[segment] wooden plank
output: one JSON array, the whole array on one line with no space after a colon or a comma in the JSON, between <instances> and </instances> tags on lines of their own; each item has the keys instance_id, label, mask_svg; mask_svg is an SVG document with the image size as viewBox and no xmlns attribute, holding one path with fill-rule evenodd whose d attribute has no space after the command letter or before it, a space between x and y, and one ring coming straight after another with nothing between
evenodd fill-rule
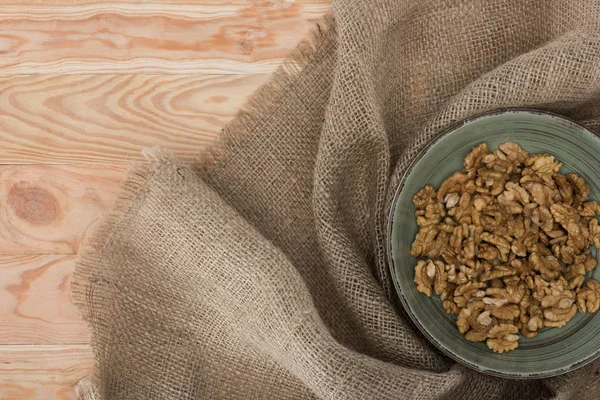
<instances>
[{"instance_id":1,"label":"wooden plank","mask_svg":"<svg viewBox=\"0 0 600 400\"><path fill-rule=\"evenodd\" d=\"M152 4L157 4L177 6L194 5L204 5L217 6L221 7L235 5L249 5L257 0L201 0L197 1L191 0L151 0ZM111 0L107 1L103 0L51 0L52 7L78 6L85 5L111 5L115 4L120 5L142 5L150 3L150 0ZM259 0L260 3L288 3L329 5L332 0ZM6 6L28 6L47 7L40 0L3 0L2 4Z\"/></svg>"},{"instance_id":2,"label":"wooden plank","mask_svg":"<svg viewBox=\"0 0 600 400\"><path fill-rule=\"evenodd\" d=\"M251 74L272 72L308 33L316 21L329 10L329 5L265 0L236 4L213 4L205 2L176 5L149 3L135 3L129 4L101 3L58 7L54 5L4 5L0 10L0 75L29 74L80 74L84 73L107 74L199 74Z\"/></svg>"},{"instance_id":3,"label":"wooden plank","mask_svg":"<svg viewBox=\"0 0 600 400\"><path fill-rule=\"evenodd\" d=\"M74 387L77 383L91 372L94 361L91 349L86 344L77 346L0 346L0 399L5 400L72 400L76 398Z\"/></svg>"},{"instance_id":4,"label":"wooden plank","mask_svg":"<svg viewBox=\"0 0 600 400\"><path fill-rule=\"evenodd\" d=\"M249 95L268 79L266 75L243 76L174 76L162 75L148 76L126 75L92 76L59 75L55 76L21 76L0 78L0 164L42 163L109 162L142 159L140 152L144 147L160 145L189 161L218 136L222 128L246 101Z\"/></svg>"},{"instance_id":5,"label":"wooden plank","mask_svg":"<svg viewBox=\"0 0 600 400\"><path fill-rule=\"evenodd\" d=\"M13 344L67 344L88 343L90 339L86 322L82 320L78 311L71 300L70 291L70 279L75 266L76 256L47 255L0 256L0 326L0 345Z\"/></svg>"},{"instance_id":6,"label":"wooden plank","mask_svg":"<svg viewBox=\"0 0 600 400\"><path fill-rule=\"evenodd\" d=\"M45 165L0 166L0 254L68 254L77 253L83 237L93 223L97 221L111 204L117 189L127 169L127 165L95 165Z\"/></svg>"}]
</instances>

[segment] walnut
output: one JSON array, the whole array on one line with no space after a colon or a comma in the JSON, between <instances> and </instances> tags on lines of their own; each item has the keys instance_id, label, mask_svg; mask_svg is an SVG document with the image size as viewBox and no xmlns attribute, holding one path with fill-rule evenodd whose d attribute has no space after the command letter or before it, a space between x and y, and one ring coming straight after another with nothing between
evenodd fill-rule
<instances>
[{"instance_id":1,"label":"walnut","mask_svg":"<svg viewBox=\"0 0 600 400\"><path fill-rule=\"evenodd\" d=\"M508 158L504 153L496 149L493 153L486 155L483 159L486 168L494 170L500 172L508 174L512 173L516 166L513 161Z\"/></svg>"},{"instance_id":2,"label":"walnut","mask_svg":"<svg viewBox=\"0 0 600 400\"><path fill-rule=\"evenodd\" d=\"M477 170L477 173L482 181L484 186L487 190L478 190L478 192L483 193L488 193L494 196L496 196L504 191L504 186L508 178L506 174L502 172L490 169L484 167ZM477 185L477 179L476 182Z\"/></svg>"},{"instance_id":3,"label":"walnut","mask_svg":"<svg viewBox=\"0 0 600 400\"><path fill-rule=\"evenodd\" d=\"M466 265L463 265L459 266L459 271L457 279L457 283L459 284L463 284L467 282L475 280L479 274L479 268L471 267L470 267Z\"/></svg>"},{"instance_id":4,"label":"walnut","mask_svg":"<svg viewBox=\"0 0 600 400\"><path fill-rule=\"evenodd\" d=\"M476 318L475 323L471 325L471 329L465 334L465 338L470 341L479 342L485 341L487 339L489 331L496 325L496 319L490 316L490 311L482 311Z\"/></svg>"},{"instance_id":5,"label":"walnut","mask_svg":"<svg viewBox=\"0 0 600 400\"><path fill-rule=\"evenodd\" d=\"M484 232L480 235L482 240L491 244L495 245L501 253L508 253L510 250L510 244L507 239L497 235L488 232Z\"/></svg>"},{"instance_id":6,"label":"walnut","mask_svg":"<svg viewBox=\"0 0 600 400\"><path fill-rule=\"evenodd\" d=\"M520 281L520 285L521 284L525 287L524 292L524 294L519 303L520 308L527 308L531 305L535 303L532 298L531 293L528 289L524 281Z\"/></svg>"},{"instance_id":7,"label":"walnut","mask_svg":"<svg viewBox=\"0 0 600 400\"><path fill-rule=\"evenodd\" d=\"M441 261L437 260L433 262L433 263L435 267L434 286L435 292L438 296L445 290L448 285L448 275L445 270L445 264ZM433 261L430 260L427 268L429 268L429 264Z\"/></svg>"},{"instance_id":8,"label":"walnut","mask_svg":"<svg viewBox=\"0 0 600 400\"><path fill-rule=\"evenodd\" d=\"M431 203L426 206L425 210L419 210L415 213L417 217L417 224L421 227L431 225L437 225L441 222L445 215L444 205L440 203Z\"/></svg>"},{"instance_id":9,"label":"walnut","mask_svg":"<svg viewBox=\"0 0 600 400\"><path fill-rule=\"evenodd\" d=\"M560 275L561 265L554 255L543 257L538 253L532 253L529 258L529 260L535 269L540 272L542 278L546 280L551 280L556 278Z\"/></svg>"},{"instance_id":10,"label":"walnut","mask_svg":"<svg viewBox=\"0 0 600 400\"><path fill-rule=\"evenodd\" d=\"M483 211L488 205L493 203L494 199L490 196L484 195L475 195L474 198L473 202L474 208L478 211Z\"/></svg>"},{"instance_id":11,"label":"walnut","mask_svg":"<svg viewBox=\"0 0 600 400\"><path fill-rule=\"evenodd\" d=\"M600 215L600 205L595 201L590 201L583 204L580 214L583 217L593 217L596 215Z\"/></svg>"},{"instance_id":12,"label":"walnut","mask_svg":"<svg viewBox=\"0 0 600 400\"><path fill-rule=\"evenodd\" d=\"M589 223L589 234L593 242L593 246L600 248L600 227L597 219L593 218L592 218Z\"/></svg>"},{"instance_id":13,"label":"walnut","mask_svg":"<svg viewBox=\"0 0 600 400\"><path fill-rule=\"evenodd\" d=\"M600 308L600 282L591 279L586 282L586 287L581 290L577 295L577 306L581 312L590 312L592 313L598 311Z\"/></svg>"},{"instance_id":14,"label":"walnut","mask_svg":"<svg viewBox=\"0 0 600 400\"><path fill-rule=\"evenodd\" d=\"M518 284L521 280L517 275L510 275L512 276L507 276L502 278L502 280L504 283L506 287Z\"/></svg>"},{"instance_id":15,"label":"walnut","mask_svg":"<svg viewBox=\"0 0 600 400\"><path fill-rule=\"evenodd\" d=\"M498 308L503 306L508 303L508 299L501 297L485 297L481 300L487 305L492 306Z\"/></svg>"},{"instance_id":16,"label":"walnut","mask_svg":"<svg viewBox=\"0 0 600 400\"><path fill-rule=\"evenodd\" d=\"M467 304L459 313L457 319L456 324L460 332L464 333L477 323L477 318L484 308L485 304L481 301L475 301Z\"/></svg>"},{"instance_id":17,"label":"walnut","mask_svg":"<svg viewBox=\"0 0 600 400\"><path fill-rule=\"evenodd\" d=\"M549 242L550 245L554 246L558 244L565 244L568 240L568 235L560 233L564 233L561 231L552 231L550 232L549 232L548 236L552 237L553 233L555 236L558 232L560 235L556 236L551 240ZM555 254L556 258L560 257L560 255Z\"/></svg>"},{"instance_id":18,"label":"walnut","mask_svg":"<svg viewBox=\"0 0 600 400\"><path fill-rule=\"evenodd\" d=\"M471 195L465 191L460 197L457 206L448 210L448 214L456 220L460 224L469 224L472 222L471 207Z\"/></svg>"},{"instance_id":19,"label":"walnut","mask_svg":"<svg viewBox=\"0 0 600 400\"><path fill-rule=\"evenodd\" d=\"M480 223L484 230L490 232L495 232L496 236L505 236L508 234L507 225L507 219L506 215L507 209L499 204L495 204L487 207L481 214Z\"/></svg>"},{"instance_id":20,"label":"walnut","mask_svg":"<svg viewBox=\"0 0 600 400\"><path fill-rule=\"evenodd\" d=\"M521 302L524 297L528 294L526 284L522 281L515 282L511 283L506 279L505 280L506 286L505 290L507 295L505 295L509 302L517 304Z\"/></svg>"},{"instance_id":21,"label":"walnut","mask_svg":"<svg viewBox=\"0 0 600 400\"><path fill-rule=\"evenodd\" d=\"M443 201L447 193L458 192L463 184L467 181L467 175L463 174L459 172L455 172L455 173L445 180L442 184L437 194L437 198L439 203L443 203Z\"/></svg>"},{"instance_id":22,"label":"walnut","mask_svg":"<svg viewBox=\"0 0 600 400\"><path fill-rule=\"evenodd\" d=\"M470 179L464 183L462 184L461 189L462 192L466 192L472 195L476 192L477 187L474 180Z\"/></svg>"},{"instance_id":23,"label":"walnut","mask_svg":"<svg viewBox=\"0 0 600 400\"><path fill-rule=\"evenodd\" d=\"M561 261L566 264L574 264L579 263L584 261L584 259L580 259L582 255L578 254L578 250L576 250L568 245L564 244L565 245L556 244L553 253L557 258L560 257Z\"/></svg>"},{"instance_id":24,"label":"walnut","mask_svg":"<svg viewBox=\"0 0 600 400\"><path fill-rule=\"evenodd\" d=\"M460 195L457 193L448 193L444 198L444 202L446 209L450 209L456 206L458 203L460 199Z\"/></svg>"},{"instance_id":25,"label":"walnut","mask_svg":"<svg viewBox=\"0 0 600 400\"><path fill-rule=\"evenodd\" d=\"M519 202L523 205L529 204L530 200L530 196L527 190L518 184L514 182L507 182L505 186L506 191L505 189L504 193L505 197L509 200L515 200Z\"/></svg>"},{"instance_id":26,"label":"walnut","mask_svg":"<svg viewBox=\"0 0 600 400\"><path fill-rule=\"evenodd\" d=\"M476 250L475 245L475 241L473 237L468 237L465 242L464 240L463 249L461 250L461 254L464 259L469 260L473 259L475 256L475 252Z\"/></svg>"},{"instance_id":27,"label":"walnut","mask_svg":"<svg viewBox=\"0 0 600 400\"><path fill-rule=\"evenodd\" d=\"M519 180L519 182L522 186L527 188L530 189L532 183L543 183L544 181L541 177L534 173L534 171L530 168L525 168L522 172L522 176Z\"/></svg>"},{"instance_id":28,"label":"walnut","mask_svg":"<svg viewBox=\"0 0 600 400\"><path fill-rule=\"evenodd\" d=\"M575 301L575 293L570 290L565 290L555 295L550 294L545 296L541 299L541 304L542 308L554 307L561 308L570 308Z\"/></svg>"},{"instance_id":29,"label":"walnut","mask_svg":"<svg viewBox=\"0 0 600 400\"><path fill-rule=\"evenodd\" d=\"M555 220L567 231L568 235L567 244L571 247L578 251L582 250L586 247L587 239L585 232L581 224L578 212L574 209L563 204L556 203L550 206L550 210Z\"/></svg>"},{"instance_id":30,"label":"walnut","mask_svg":"<svg viewBox=\"0 0 600 400\"><path fill-rule=\"evenodd\" d=\"M583 261L584 267L585 265L586 272L588 272L594 269L597 265L598 260L594 257L589 254L587 254L585 260Z\"/></svg>"},{"instance_id":31,"label":"walnut","mask_svg":"<svg viewBox=\"0 0 600 400\"><path fill-rule=\"evenodd\" d=\"M514 201L514 196L510 195L506 196L506 191L497 196L497 200L500 205L504 206L507 211L512 214L520 214L523 212L523 208L515 199Z\"/></svg>"},{"instance_id":32,"label":"walnut","mask_svg":"<svg viewBox=\"0 0 600 400\"><path fill-rule=\"evenodd\" d=\"M586 274L598 265L588 247L600 245L599 203L589 199L590 188L580 176L574 174L560 175L561 162L548 154L529 154L516 143L508 142L492 152L485 143L474 148L465 158L464 171L457 171L444 181L438 191L431 185L424 186L413 198L419 231L411 247L411 255L418 258L414 279L418 291L430 296L433 292L440 297L444 311L457 315L457 326L469 341L486 341L491 350L502 352L517 348L518 330L527 338L536 336L542 327L563 327L578 311L593 312L600 308L600 283L590 280L584 286Z\"/></svg>"},{"instance_id":33,"label":"walnut","mask_svg":"<svg viewBox=\"0 0 600 400\"><path fill-rule=\"evenodd\" d=\"M456 265L454 264L447 264L445 268L446 269L447 277L447 281L450 283L457 283L457 276Z\"/></svg>"},{"instance_id":34,"label":"walnut","mask_svg":"<svg viewBox=\"0 0 600 400\"><path fill-rule=\"evenodd\" d=\"M431 288L435 275L435 265L431 261L428 263L420 259L415 267L415 274L414 281L417 285L417 290L422 293L426 294L427 296L431 296Z\"/></svg>"},{"instance_id":35,"label":"walnut","mask_svg":"<svg viewBox=\"0 0 600 400\"><path fill-rule=\"evenodd\" d=\"M454 293L454 302L460 307L464 307L468 303L471 298L478 299L482 299L485 295L485 291L480 289L485 288L486 284L482 282L477 282L471 281L464 284L458 286Z\"/></svg>"},{"instance_id":36,"label":"walnut","mask_svg":"<svg viewBox=\"0 0 600 400\"><path fill-rule=\"evenodd\" d=\"M520 307L515 304L507 304L500 307L490 306L489 309L492 315L499 319L511 321L519 317L520 313Z\"/></svg>"},{"instance_id":37,"label":"walnut","mask_svg":"<svg viewBox=\"0 0 600 400\"><path fill-rule=\"evenodd\" d=\"M580 263L578 264L574 264L569 267L567 273L564 275L568 282L568 288L571 290L576 289L582 286L585 279L586 267L584 263Z\"/></svg>"},{"instance_id":38,"label":"walnut","mask_svg":"<svg viewBox=\"0 0 600 400\"><path fill-rule=\"evenodd\" d=\"M493 320L490 315L490 313L489 311L485 311L480 314L479 315L477 318L477 322L481 325L485 326L489 326L493 321Z\"/></svg>"},{"instance_id":39,"label":"walnut","mask_svg":"<svg viewBox=\"0 0 600 400\"><path fill-rule=\"evenodd\" d=\"M554 174L558 172L562 166L562 163L555 161L554 157L550 155L546 154L538 154L530 156L525 162L525 165L529 167L534 171L539 174Z\"/></svg>"},{"instance_id":40,"label":"walnut","mask_svg":"<svg viewBox=\"0 0 600 400\"><path fill-rule=\"evenodd\" d=\"M443 231L448 234L452 234L454 230L455 226L455 225L448 224L444 222L439 224L438 223L437 228L441 231Z\"/></svg>"},{"instance_id":41,"label":"walnut","mask_svg":"<svg viewBox=\"0 0 600 400\"><path fill-rule=\"evenodd\" d=\"M428 248L426 255L430 258L434 258L440 256L442 252L443 252L447 245L449 240L449 236L446 232L442 231L438 231L438 232L434 240Z\"/></svg>"},{"instance_id":42,"label":"walnut","mask_svg":"<svg viewBox=\"0 0 600 400\"><path fill-rule=\"evenodd\" d=\"M484 157L489 154L489 150L486 143L483 143L473 148L471 152L465 157L464 162L464 168L468 175L474 175L476 170L482 166Z\"/></svg>"},{"instance_id":43,"label":"walnut","mask_svg":"<svg viewBox=\"0 0 600 400\"><path fill-rule=\"evenodd\" d=\"M540 206L532 211L531 218L532 222L541 228L545 232L553 232L554 224L554 220L552 214L548 208L544 206L540 205Z\"/></svg>"},{"instance_id":44,"label":"walnut","mask_svg":"<svg viewBox=\"0 0 600 400\"><path fill-rule=\"evenodd\" d=\"M542 298L551 293L550 283L546 280L542 279L540 275L534 275L533 280L532 277L527 277L526 282L528 287L531 291L531 295L536 301L541 302Z\"/></svg>"},{"instance_id":45,"label":"walnut","mask_svg":"<svg viewBox=\"0 0 600 400\"><path fill-rule=\"evenodd\" d=\"M558 174L554 180L560 194L562 198L562 201L570 205L572 202L573 192L573 188L568 180L565 176Z\"/></svg>"},{"instance_id":46,"label":"walnut","mask_svg":"<svg viewBox=\"0 0 600 400\"><path fill-rule=\"evenodd\" d=\"M482 300L486 305L486 309L491 311L492 315L503 320L512 320L520 316L520 304L527 291L526 285L522 282L519 281L514 283L510 283L504 288L495 288L491 287L486 290L486 296Z\"/></svg>"},{"instance_id":47,"label":"walnut","mask_svg":"<svg viewBox=\"0 0 600 400\"><path fill-rule=\"evenodd\" d=\"M559 276L558 278L554 280L549 282L550 292L550 294L555 295L557 295L563 292L568 287L568 283L564 277L563 276Z\"/></svg>"},{"instance_id":48,"label":"walnut","mask_svg":"<svg viewBox=\"0 0 600 400\"><path fill-rule=\"evenodd\" d=\"M414 195L412 200L414 205L417 210L424 210L428 204L436 203L437 195L435 190L432 185L426 185L421 189Z\"/></svg>"},{"instance_id":49,"label":"walnut","mask_svg":"<svg viewBox=\"0 0 600 400\"><path fill-rule=\"evenodd\" d=\"M455 226L450 237L448 244L455 249L459 251L462 246L462 243L464 238L469 236L469 227L465 224Z\"/></svg>"},{"instance_id":50,"label":"walnut","mask_svg":"<svg viewBox=\"0 0 600 400\"><path fill-rule=\"evenodd\" d=\"M547 206L553 203L553 193L552 189L547 186L543 185L540 183L532 183L530 192L533 200L537 204L541 206Z\"/></svg>"},{"instance_id":51,"label":"walnut","mask_svg":"<svg viewBox=\"0 0 600 400\"><path fill-rule=\"evenodd\" d=\"M522 334L527 337L531 338L537 336L537 332L544 327L544 320L543 313L539 306L535 305L530 305L527 309L527 314L521 314L526 316L526 321L522 321L524 325L521 330Z\"/></svg>"},{"instance_id":52,"label":"walnut","mask_svg":"<svg viewBox=\"0 0 600 400\"><path fill-rule=\"evenodd\" d=\"M518 143L510 142L506 142L499 145L500 150L512 161L518 166L522 165L528 157L528 152L521 147Z\"/></svg>"},{"instance_id":53,"label":"walnut","mask_svg":"<svg viewBox=\"0 0 600 400\"><path fill-rule=\"evenodd\" d=\"M514 218L508 221L508 224L507 224L509 232L511 232L515 239L523 239L528 231L531 230L531 220L529 219L525 222L524 216L519 215Z\"/></svg>"},{"instance_id":54,"label":"walnut","mask_svg":"<svg viewBox=\"0 0 600 400\"><path fill-rule=\"evenodd\" d=\"M524 279L528 276L535 275L535 270L532 264L526 259L515 259L510 264L517 272L518 276L522 279Z\"/></svg>"},{"instance_id":55,"label":"walnut","mask_svg":"<svg viewBox=\"0 0 600 400\"><path fill-rule=\"evenodd\" d=\"M588 200L591 191L589 186L584 179L579 176L575 174L567 174L565 177L574 189L576 199L579 203L583 203Z\"/></svg>"},{"instance_id":56,"label":"walnut","mask_svg":"<svg viewBox=\"0 0 600 400\"><path fill-rule=\"evenodd\" d=\"M483 259L491 261L498 258L500 253L499 252L497 248L491 245L486 243L483 243L479 245L478 250L478 258Z\"/></svg>"},{"instance_id":57,"label":"walnut","mask_svg":"<svg viewBox=\"0 0 600 400\"><path fill-rule=\"evenodd\" d=\"M435 225L430 225L421 228L417 235L415 240L412 244L410 254L414 257L418 257L423 256L428 253L428 250L432 245L438 233L438 231Z\"/></svg>"},{"instance_id":58,"label":"walnut","mask_svg":"<svg viewBox=\"0 0 600 400\"><path fill-rule=\"evenodd\" d=\"M438 295L442 301L443 307L446 312L450 314L456 314L460 311L453 299L453 294L457 286L453 283L448 283L443 291Z\"/></svg>"},{"instance_id":59,"label":"walnut","mask_svg":"<svg viewBox=\"0 0 600 400\"><path fill-rule=\"evenodd\" d=\"M458 257L457 251L453 248L449 246L442 251L442 252L441 256L444 262L448 264L452 264L455 265L460 264L460 260L459 262Z\"/></svg>"},{"instance_id":60,"label":"walnut","mask_svg":"<svg viewBox=\"0 0 600 400\"><path fill-rule=\"evenodd\" d=\"M527 254L527 247L524 242L521 241L515 238L511 244L511 251L516 255L520 257L525 257Z\"/></svg>"},{"instance_id":61,"label":"walnut","mask_svg":"<svg viewBox=\"0 0 600 400\"><path fill-rule=\"evenodd\" d=\"M561 327L565 325L575 314L577 310L577 306L573 304L576 298L575 293L568 289L568 282L561 276L560 278L551 282L545 296L541 300L541 306L542 308L546 326Z\"/></svg>"},{"instance_id":62,"label":"walnut","mask_svg":"<svg viewBox=\"0 0 600 400\"><path fill-rule=\"evenodd\" d=\"M516 326L511 324L502 323L495 326L489 331L488 336L487 344L490 349L495 352L500 353L507 351L516 349L518 346L518 342L519 337L515 334L519 331Z\"/></svg>"},{"instance_id":63,"label":"walnut","mask_svg":"<svg viewBox=\"0 0 600 400\"><path fill-rule=\"evenodd\" d=\"M514 275L518 272L513 268L506 265L498 265L491 270L486 272L482 274L480 280L483 281L488 281L493 279L505 277L506 276Z\"/></svg>"},{"instance_id":64,"label":"walnut","mask_svg":"<svg viewBox=\"0 0 600 400\"><path fill-rule=\"evenodd\" d=\"M561 308L555 307L544 309L543 313L545 321L545 326L556 327L562 327L577 313L577 307L574 303L570 308Z\"/></svg>"}]
</instances>

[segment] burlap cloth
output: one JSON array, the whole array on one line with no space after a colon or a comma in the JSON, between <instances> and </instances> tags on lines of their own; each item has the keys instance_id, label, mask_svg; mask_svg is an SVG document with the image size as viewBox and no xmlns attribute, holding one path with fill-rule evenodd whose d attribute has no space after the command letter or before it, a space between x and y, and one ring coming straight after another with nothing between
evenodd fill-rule
<instances>
[{"instance_id":1,"label":"burlap cloth","mask_svg":"<svg viewBox=\"0 0 600 400\"><path fill-rule=\"evenodd\" d=\"M595 0L368 1L334 0L332 14L317 25L311 40L305 41L223 132L221 141L190 166L159 150L148 151L149 165L136 166L123 186L114 210L94 235L88 239L77 268L72 293L90 323L97 360L96 372L79 386L82 399L568 399L600 399L600 362L560 377L534 381L510 381L479 374L449 360L418 334L395 301L385 256L385 227L391 194L407 163L423 143L453 122L487 110L509 106L525 106L555 111L596 129L600 124L600 2Z\"/></svg>"}]
</instances>

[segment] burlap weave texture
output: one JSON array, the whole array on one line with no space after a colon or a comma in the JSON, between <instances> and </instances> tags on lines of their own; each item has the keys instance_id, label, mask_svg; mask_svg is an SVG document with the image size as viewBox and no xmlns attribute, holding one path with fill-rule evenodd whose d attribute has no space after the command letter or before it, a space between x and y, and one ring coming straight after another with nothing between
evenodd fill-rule
<instances>
[{"instance_id":1,"label":"burlap weave texture","mask_svg":"<svg viewBox=\"0 0 600 400\"><path fill-rule=\"evenodd\" d=\"M406 166L424 143L441 130L468 116L503 107L525 106L561 113L591 128L600 128L600 2L596 0L401 0L367 1L333 0L333 11L316 29L225 130L220 141L192 165L184 164L157 148L147 153L151 163L133 168L112 211L82 251L73 286L74 297L90 324L98 363L93 375L79 387L83 399L600 399L600 364L596 362L561 377L535 381L510 381L479 374L449 360L420 337L396 303L385 257L385 225L393 190Z\"/></svg>"}]
</instances>

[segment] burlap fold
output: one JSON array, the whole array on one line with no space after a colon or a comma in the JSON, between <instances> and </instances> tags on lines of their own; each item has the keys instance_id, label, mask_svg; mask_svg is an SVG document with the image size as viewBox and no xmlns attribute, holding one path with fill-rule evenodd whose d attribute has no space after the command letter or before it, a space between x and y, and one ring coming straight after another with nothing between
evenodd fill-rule
<instances>
[{"instance_id":1,"label":"burlap fold","mask_svg":"<svg viewBox=\"0 0 600 400\"><path fill-rule=\"evenodd\" d=\"M447 359L417 333L396 303L385 259L385 224L393 189L408 162L428 139L454 122L477 113L506 106L525 106L559 112L593 128L600 126L600 2L596 0L368 1L334 0L333 13L318 24L311 39L301 44L274 76L225 129L220 142L189 166L157 148L148 152L149 163L132 168L113 209L82 249L73 285L73 296L91 327L97 362L94 374L79 385L81 399L587 399L599 399L600 364L596 362L568 375L541 381L510 381L479 374Z\"/></svg>"}]
</instances>

